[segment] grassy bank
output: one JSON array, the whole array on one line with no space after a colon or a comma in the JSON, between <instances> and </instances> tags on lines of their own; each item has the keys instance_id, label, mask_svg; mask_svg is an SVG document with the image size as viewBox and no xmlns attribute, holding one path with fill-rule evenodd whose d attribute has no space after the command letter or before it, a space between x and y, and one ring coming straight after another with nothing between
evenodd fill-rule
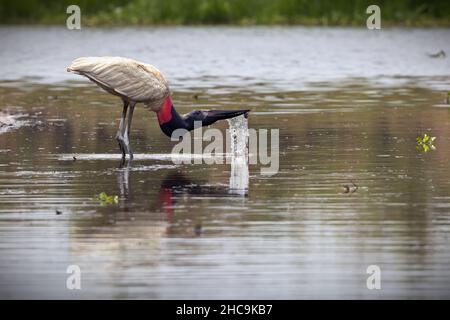
<instances>
[{"instance_id":1,"label":"grassy bank","mask_svg":"<svg viewBox=\"0 0 450 320\"><path fill-rule=\"evenodd\" d=\"M450 26L450 1L394 0L288 0L132 0L128 1L120 0L2 0L0 4L0 23L5 24L64 24L67 17L66 11L67 5L74 4L80 5L83 25L187 25L210 24L255 25L261 24L344 25L364 26L367 18L366 9L370 4L376 4L381 7L382 25L429 26Z\"/></svg>"}]
</instances>

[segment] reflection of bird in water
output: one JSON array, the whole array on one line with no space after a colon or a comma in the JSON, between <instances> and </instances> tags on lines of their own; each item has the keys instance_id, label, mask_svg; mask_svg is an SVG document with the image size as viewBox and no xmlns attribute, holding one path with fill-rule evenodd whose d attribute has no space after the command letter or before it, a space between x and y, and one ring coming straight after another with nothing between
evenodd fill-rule
<instances>
[{"instance_id":1,"label":"reflection of bird in water","mask_svg":"<svg viewBox=\"0 0 450 320\"><path fill-rule=\"evenodd\" d=\"M82 57L73 61L66 71L85 76L108 92L119 97L123 100L123 112L116 138L124 160L127 152L133 159L133 155L130 145L130 131L134 108L137 103L143 103L149 109L157 113L158 122L162 131L170 137L175 129L185 129L190 131L194 129L194 121L201 121L202 127L212 124L216 121L235 117L246 113L250 110L195 110L183 116L179 115L172 103L168 83L160 71L152 65L121 57Z\"/></svg>"},{"instance_id":2,"label":"reflection of bird in water","mask_svg":"<svg viewBox=\"0 0 450 320\"><path fill-rule=\"evenodd\" d=\"M161 184L159 195L159 204L169 221L173 220L174 209L178 200L176 199L185 199L184 195L195 195L196 197L204 195L209 198L212 196L225 197L233 196L229 192L228 186L224 185L219 185L211 186L199 181L196 182L178 171L170 171ZM193 227L193 232L196 236L200 236L202 233L202 223L198 220Z\"/></svg>"},{"instance_id":3,"label":"reflection of bird in water","mask_svg":"<svg viewBox=\"0 0 450 320\"><path fill-rule=\"evenodd\" d=\"M180 195L204 195L209 197L213 196L224 197L229 197L234 195L229 193L229 187L225 185L209 185L199 181L194 181L187 177L179 171L170 171L161 184L159 196L161 205L167 217L171 219L173 212L173 208L176 202L173 196Z\"/></svg>"},{"instance_id":4,"label":"reflection of bird in water","mask_svg":"<svg viewBox=\"0 0 450 320\"><path fill-rule=\"evenodd\" d=\"M176 198L181 198L182 195L194 195L199 196L203 195L209 197L213 196L222 197L237 197L242 198L242 194L230 192L230 187L224 184L220 185L209 185L203 181L196 181L188 177L179 171L170 171L161 182L157 202L157 207L163 211L169 220L172 218L173 213L173 209L176 204ZM128 202L131 203L132 187L130 183L130 174L131 166L129 163L128 165L118 170L117 178L118 188L120 191L120 199L125 200L122 204L126 206Z\"/></svg>"},{"instance_id":5,"label":"reflection of bird in water","mask_svg":"<svg viewBox=\"0 0 450 320\"><path fill-rule=\"evenodd\" d=\"M120 192L120 197L126 199L128 199L129 195L129 181L130 167L129 165L120 169L117 176L117 180Z\"/></svg>"}]
</instances>

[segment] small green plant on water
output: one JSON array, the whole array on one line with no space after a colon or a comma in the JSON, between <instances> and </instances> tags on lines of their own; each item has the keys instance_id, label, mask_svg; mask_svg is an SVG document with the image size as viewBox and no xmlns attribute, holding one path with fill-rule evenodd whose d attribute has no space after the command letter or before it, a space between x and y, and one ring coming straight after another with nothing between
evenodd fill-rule
<instances>
[{"instance_id":1,"label":"small green plant on water","mask_svg":"<svg viewBox=\"0 0 450 320\"><path fill-rule=\"evenodd\" d=\"M416 138L417 144L416 148L418 151L426 153L427 152L431 150L436 150L436 148L433 144L434 140L435 142L436 137L431 137L429 136L425 133L422 138L420 136Z\"/></svg>"},{"instance_id":2,"label":"small green plant on water","mask_svg":"<svg viewBox=\"0 0 450 320\"><path fill-rule=\"evenodd\" d=\"M118 204L118 201L119 199L117 195L111 196L104 192L103 192L99 194L98 199L101 205L104 206L112 204Z\"/></svg>"}]
</instances>

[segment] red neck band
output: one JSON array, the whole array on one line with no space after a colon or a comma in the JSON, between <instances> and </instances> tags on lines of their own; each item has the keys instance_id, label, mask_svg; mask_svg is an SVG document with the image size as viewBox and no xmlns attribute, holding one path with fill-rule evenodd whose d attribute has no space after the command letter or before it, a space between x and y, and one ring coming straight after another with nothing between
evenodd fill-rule
<instances>
[{"instance_id":1,"label":"red neck band","mask_svg":"<svg viewBox=\"0 0 450 320\"><path fill-rule=\"evenodd\" d=\"M161 108L157 113L158 121L160 125L169 122L172 118L172 102L170 96L168 96L163 104Z\"/></svg>"}]
</instances>

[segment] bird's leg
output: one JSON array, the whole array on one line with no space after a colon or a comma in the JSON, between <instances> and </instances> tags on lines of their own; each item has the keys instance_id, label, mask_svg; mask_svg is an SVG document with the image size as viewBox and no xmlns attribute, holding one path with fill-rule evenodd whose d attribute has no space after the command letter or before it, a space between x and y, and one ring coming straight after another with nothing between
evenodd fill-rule
<instances>
[{"instance_id":1,"label":"bird's leg","mask_svg":"<svg viewBox=\"0 0 450 320\"><path fill-rule=\"evenodd\" d=\"M126 133L124 133L124 138L126 146L127 149L130 156L130 160L134 159L133 158L133 154L130 143L130 136L131 126L133 115L134 110L135 106L135 103L131 103L130 105L130 109L128 113L128 122L126 128Z\"/></svg>"},{"instance_id":2,"label":"bird's leg","mask_svg":"<svg viewBox=\"0 0 450 320\"><path fill-rule=\"evenodd\" d=\"M121 151L122 155L122 161L124 161L126 152L123 135L125 123L127 112L128 107L129 103L126 101L124 101L122 116L122 119L121 117L119 128L116 135L116 140L118 141L119 147Z\"/></svg>"}]
</instances>

